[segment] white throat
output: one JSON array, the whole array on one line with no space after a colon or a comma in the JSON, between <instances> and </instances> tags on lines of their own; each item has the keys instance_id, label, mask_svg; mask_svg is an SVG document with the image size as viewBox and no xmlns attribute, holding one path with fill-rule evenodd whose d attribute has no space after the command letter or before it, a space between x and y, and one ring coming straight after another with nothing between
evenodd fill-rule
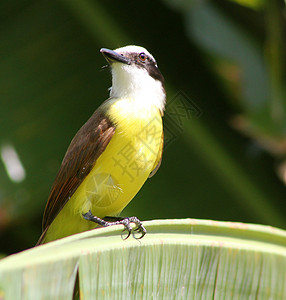
<instances>
[{"instance_id":1,"label":"white throat","mask_svg":"<svg viewBox=\"0 0 286 300\"><path fill-rule=\"evenodd\" d=\"M146 69L137 67L133 65L129 65L120 63L112 63L112 86L110 90L110 96L116 98L127 98L135 100L133 101L138 101L138 105L144 107L155 106L163 114L164 109L165 105L166 97L164 88L159 80L156 80L149 75Z\"/></svg>"}]
</instances>

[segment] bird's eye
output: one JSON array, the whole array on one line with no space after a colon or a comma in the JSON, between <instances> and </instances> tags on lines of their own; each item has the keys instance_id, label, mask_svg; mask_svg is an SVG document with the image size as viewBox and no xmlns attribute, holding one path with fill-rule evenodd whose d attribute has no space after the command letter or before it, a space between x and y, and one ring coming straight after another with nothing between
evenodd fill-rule
<instances>
[{"instance_id":1,"label":"bird's eye","mask_svg":"<svg viewBox=\"0 0 286 300\"><path fill-rule=\"evenodd\" d=\"M147 56L144 52L140 53L139 56L140 60L144 62L145 60L146 62Z\"/></svg>"}]
</instances>

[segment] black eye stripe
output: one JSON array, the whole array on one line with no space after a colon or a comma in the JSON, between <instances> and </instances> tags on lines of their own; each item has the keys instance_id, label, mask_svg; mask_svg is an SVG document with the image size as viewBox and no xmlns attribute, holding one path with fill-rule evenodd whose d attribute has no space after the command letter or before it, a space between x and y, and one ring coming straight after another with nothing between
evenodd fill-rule
<instances>
[{"instance_id":1,"label":"black eye stripe","mask_svg":"<svg viewBox=\"0 0 286 300\"><path fill-rule=\"evenodd\" d=\"M139 53L134 52L130 53L123 54L132 61L132 64L135 64L137 67L146 69L146 70L152 78L153 78L160 81L164 87L164 79L159 69L158 68L156 61L150 56L143 52ZM145 55L145 60L143 61L140 57L141 54Z\"/></svg>"}]
</instances>

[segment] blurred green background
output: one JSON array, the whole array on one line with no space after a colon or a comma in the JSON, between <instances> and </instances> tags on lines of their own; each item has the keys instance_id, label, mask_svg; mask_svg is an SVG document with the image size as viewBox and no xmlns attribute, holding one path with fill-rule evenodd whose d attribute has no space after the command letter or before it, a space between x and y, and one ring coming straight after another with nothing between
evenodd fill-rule
<instances>
[{"instance_id":1,"label":"blurred green background","mask_svg":"<svg viewBox=\"0 0 286 300\"><path fill-rule=\"evenodd\" d=\"M109 70L101 68L107 63L99 52L100 47L113 48L131 44L144 46L154 55L165 78L169 105L166 112L166 130L170 132L161 167L157 174L145 184L141 191L123 212L123 216L134 215L143 220L163 218L202 218L218 220L260 223L286 228L285 152L286 148L285 132L286 128L285 25L285 5L282 1L244 0L231 1L169 0L154 1L74 0L47 1L42 0L12 0L0 2L0 204L0 253L9 254L33 246L41 233L41 219L49 191L68 145L75 133L108 95L107 90L111 83ZM183 113L182 119L175 117L167 122L182 97L194 110L191 116Z\"/></svg>"}]
</instances>

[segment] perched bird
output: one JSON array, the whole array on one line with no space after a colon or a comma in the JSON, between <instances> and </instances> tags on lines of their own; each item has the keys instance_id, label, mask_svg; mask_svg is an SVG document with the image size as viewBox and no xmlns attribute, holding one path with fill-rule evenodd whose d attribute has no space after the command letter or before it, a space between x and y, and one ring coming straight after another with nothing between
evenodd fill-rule
<instances>
[{"instance_id":1,"label":"perched bird","mask_svg":"<svg viewBox=\"0 0 286 300\"><path fill-rule=\"evenodd\" d=\"M137 46L126 46L113 50L102 48L100 51L111 67L112 79L112 85L109 98L101 104L91 117L76 134L68 148L51 190L44 213L43 222L43 232L37 244L41 244L84 231L92 229L98 226L109 226L115 224L123 224L129 235L132 229L129 223L136 223L136 228L143 236L146 231L139 220L135 217L127 218L116 217L134 197L147 179L153 175L160 166L163 148L163 131L162 118L165 106L166 96L163 77L154 58L145 48Z\"/></svg>"}]
</instances>

